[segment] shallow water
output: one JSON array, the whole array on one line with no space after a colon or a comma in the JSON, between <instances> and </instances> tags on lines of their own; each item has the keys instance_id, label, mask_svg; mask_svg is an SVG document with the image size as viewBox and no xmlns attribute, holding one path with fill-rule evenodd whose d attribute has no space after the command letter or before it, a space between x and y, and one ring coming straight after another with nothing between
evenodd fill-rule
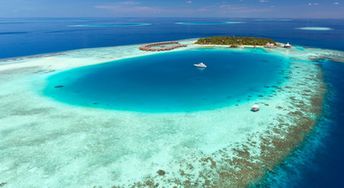
<instances>
[{"instance_id":1,"label":"shallow water","mask_svg":"<svg viewBox=\"0 0 344 188\"><path fill-rule=\"evenodd\" d=\"M105 64L80 68L56 74L49 78L44 94L55 99L77 105L123 110L147 112L182 112L214 109L251 100L271 94L276 86L282 84L284 78L281 72L286 71L289 59L281 56L271 54L259 49L254 50L232 51L225 49L196 49L145 56L115 61ZM204 69L200 69L193 66L194 63L204 62L208 67Z\"/></svg>"},{"instance_id":2,"label":"shallow water","mask_svg":"<svg viewBox=\"0 0 344 188\"><path fill-rule=\"evenodd\" d=\"M341 77L344 73L344 64L329 61L325 62L321 62L321 66L324 73L325 80L327 84L328 90L324 107L324 111L319 120L318 124L312 132L307 138L305 142L298 147L287 159L272 172L268 173L261 184L262 185L275 188L304 187L344 187L344 183L342 180L342 170L344 166L342 162L343 150L341 146L344 144L343 127L342 127L344 120L343 106L344 102L344 82Z\"/></svg>"},{"instance_id":3,"label":"shallow water","mask_svg":"<svg viewBox=\"0 0 344 188\"><path fill-rule=\"evenodd\" d=\"M299 45L333 49L344 51L343 35L344 27L343 20L298 20L266 19L237 19L243 24L209 25L182 25L174 24L178 21L191 22L222 22L227 21L222 19L195 19L187 18L179 19L161 18L157 19L137 18L115 19L118 22L129 22L152 23L152 25L142 27L90 28L73 28L68 26L82 24L97 24L114 21L114 19L86 19L81 18L67 19L0 19L0 52L0 58L14 57L83 48L141 43L199 37L214 35L232 35L270 37L282 42L289 42ZM284 172L284 177L280 178L279 173L273 172L272 177L277 181L276 188L284 185L291 187L291 180L294 187L343 187L342 164L343 153L341 148L343 135L343 96L344 90L342 81L343 69L343 64L333 64L329 62L328 66L324 67L326 82L332 86L327 89L337 95L331 95L331 102L326 101L326 110L331 116L326 115L324 122L320 121L320 132L328 134L322 141L322 147L309 150L297 150L295 154L300 154L305 158L297 160L296 165L291 165L291 161L281 164L282 169L287 164L290 168ZM40 117L36 116L24 118L20 123L18 119L25 116L16 116L12 119L7 117L1 127L11 126L10 131L1 131L2 135L13 133L14 149L4 155L3 159L15 159L14 155L24 163L33 159L38 165L43 165L42 160L52 158L46 164L54 168L55 163L59 162L56 152L76 160L76 156L69 153L72 149L61 147L61 145L73 145L77 149L83 150L86 142L92 142L93 147L99 149L99 138L103 138L104 142L109 141L114 150L119 148L114 147L118 138L111 137L105 133L114 133L119 130L90 130L91 138L82 140L84 134L74 135L72 127L86 125L83 129L91 129L100 122L92 122L93 113L91 113L85 117L85 121L78 121L67 124L63 119L72 112L68 111L44 126L38 122L28 124L29 120L41 121L53 117L48 116ZM60 130L55 133L50 129L58 129L60 125L65 126L61 131L70 134L70 139L64 139L65 143L58 141L55 148L43 141L51 139L58 135L65 136ZM207 138L211 139L222 132L223 136L214 141L214 144L229 138L228 126L223 128ZM334 29L329 31L303 30L294 29L302 27L328 27ZM22 179L17 170L12 175L16 178L26 186L29 181L38 182L33 178ZM35 107L35 103L21 103L26 98L18 96L23 92L16 92L19 101L17 105L21 108L25 105ZM65 180L70 180L72 176L76 174L71 168L65 168ZM38 174L33 170L29 172L30 166L26 165L28 169L21 167L22 175ZM131 128L126 134L134 134L133 129L138 130L157 122L152 122L140 127ZM147 142L147 139L153 140L150 133L156 129L150 129L145 138L136 142ZM199 126L182 136L170 138L174 142L196 130L200 130ZM18 147L19 140L28 148L21 153ZM14 108L15 106L4 103L2 110ZM203 136L214 130L212 128L198 134ZM88 151L79 156L86 156L85 153L101 153L97 151ZM107 159L114 154L111 149L108 155L103 158ZM209 124L214 122L201 120L199 123ZM210 150L214 145L210 144L203 147ZM236 138L238 134L234 131L231 137ZM236 115L233 115L231 121L236 122ZM10 143L4 142L3 146L10 147ZM141 124L145 121L138 121L132 124ZM29 128L18 131L19 127L25 127ZM317 140L318 138L311 135L311 140ZM133 141L128 138L122 143ZM92 159L100 159L100 156L92 157ZM111 120L115 125L120 122ZM26 113L35 113L34 109ZM2 113L1 117L6 117L6 113ZM106 120L104 126L111 122ZM165 141L167 136L171 134L167 134L163 137ZM197 136L189 140L197 140ZM251 130L251 127L241 129ZM61 167L56 169L61 173ZM81 165L74 165L75 169ZM14 111L8 110L11 115ZM28 139L36 142L27 142ZM61 166L68 165L63 162ZM137 151L143 151L140 147ZM164 124L163 128L169 127ZM17 162L12 164L18 166ZM244 124L237 127L244 127ZM96 132L98 136L93 136ZM44 156L41 151L45 151ZM136 165L134 169L139 169ZM174 132L182 132L178 130ZM296 174L297 178L293 178Z\"/></svg>"},{"instance_id":4,"label":"shallow water","mask_svg":"<svg viewBox=\"0 0 344 188\"><path fill-rule=\"evenodd\" d=\"M126 57L131 57L130 52L137 55L147 53L138 50L138 45L130 46L73 51L47 57L25 58L25 63L9 64L3 66L16 66L0 75L0 94L3 98L0 103L7 108L1 108L0 131L2 138L0 142L1 181L12 187L85 187L94 186L110 187L117 184L126 187L151 177L162 187L171 187L171 181L178 180L188 179L196 185L205 180L203 176L199 178L200 173L210 175L209 180L216 181L216 177L224 169L236 171L237 166L246 168L246 163L242 165L232 165L227 162L237 155L233 150L241 147L241 143L247 143L248 139L253 142L247 146L251 151L253 161L259 156L261 136L276 122L275 118L282 115L288 122L287 111L281 110L280 106L291 106L289 98L304 89L299 85L313 88L318 82L310 79L305 86L304 79L317 74L318 68L310 62L291 62L284 72L278 72L278 76L289 76L279 91L265 98L268 91L256 93L264 97L249 102L214 110L185 113L171 113L155 114L107 110L68 105L37 94L37 88L44 88L47 77L52 74L51 70L60 71L86 64L102 63L107 58L119 57L129 52ZM220 49L207 48L195 50L203 52L196 57L213 52L212 59L223 58L224 54L218 52L227 51L231 59L242 54L251 61L248 65L244 60L243 65L236 62L234 67L240 67L241 71L235 73L245 78L244 71L258 71L262 78L269 73L256 70L255 62L260 65L285 64L277 61L280 57L276 54L286 54L289 50L282 49L266 54L260 49L249 50L224 48ZM69 70L76 74L65 74L70 79L79 80L83 74L88 74L107 66L115 68L119 70L131 70L137 66L144 67L161 63L165 65L169 61L157 62L135 62L117 61L112 63ZM160 59L182 53L193 54L190 50L159 54ZM251 103L259 103L262 108L258 114L250 111ZM205 157L214 160L218 168L209 167L209 163L204 163ZM184 61L177 64L181 66L181 70L196 70L193 66L184 67ZM260 56L268 56L271 62L257 62ZM216 68L216 62L208 62L209 68ZM161 178L157 172L161 169L167 173ZM220 63L222 69L231 63L233 62ZM56 88L57 91L68 87L65 86ZM241 172L232 178L242 177ZM31 66L38 64L42 66L36 68ZM32 65L28 68L19 68L28 65ZM208 76L216 78L216 74ZM62 65L55 62L65 62ZM68 71L55 74L68 73ZM188 46L191 49L196 46ZM179 66L173 67L179 70Z\"/></svg>"},{"instance_id":5,"label":"shallow water","mask_svg":"<svg viewBox=\"0 0 344 188\"><path fill-rule=\"evenodd\" d=\"M327 27L300 27L302 28L298 28L296 29L302 30L317 31L329 31L334 29Z\"/></svg>"}]
</instances>

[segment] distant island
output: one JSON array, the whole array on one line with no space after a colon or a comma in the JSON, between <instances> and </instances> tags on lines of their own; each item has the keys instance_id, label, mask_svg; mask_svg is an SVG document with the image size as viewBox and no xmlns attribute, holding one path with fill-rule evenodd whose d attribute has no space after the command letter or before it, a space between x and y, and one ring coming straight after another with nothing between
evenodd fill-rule
<instances>
[{"instance_id":1,"label":"distant island","mask_svg":"<svg viewBox=\"0 0 344 188\"><path fill-rule=\"evenodd\" d=\"M247 46L265 46L272 47L277 45L277 41L276 43L273 39L266 38L246 37L239 37L219 36L213 36L215 37L211 37L201 38L196 41L195 44L206 45L227 45L233 47L237 47L246 45Z\"/></svg>"}]
</instances>

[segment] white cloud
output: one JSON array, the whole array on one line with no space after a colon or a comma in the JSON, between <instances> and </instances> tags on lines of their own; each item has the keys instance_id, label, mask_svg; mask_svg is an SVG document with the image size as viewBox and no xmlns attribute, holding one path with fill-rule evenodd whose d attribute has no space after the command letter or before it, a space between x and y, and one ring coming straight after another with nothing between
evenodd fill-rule
<instances>
[{"instance_id":1,"label":"white cloud","mask_svg":"<svg viewBox=\"0 0 344 188\"><path fill-rule=\"evenodd\" d=\"M320 4L318 3L310 3L312 2L308 3L308 6L318 6Z\"/></svg>"},{"instance_id":2,"label":"white cloud","mask_svg":"<svg viewBox=\"0 0 344 188\"><path fill-rule=\"evenodd\" d=\"M115 15L120 15L129 16L137 14L155 14L160 12L163 10L159 7L155 7L142 5L142 4L136 1L121 1L123 2L112 3L95 5L94 7L97 9L101 9L106 10L111 12Z\"/></svg>"},{"instance_id":3,"label":"white cloud","mask_svg":"<svg viewBox=\"0 0 344 188\"><path fill-rule=\"evenodd\" d=\"M141 4L139 2L135 1L121 1L123 2L119 2L118 4L123 5L136 5Z\"/></svg>"},{"instance_id":4,"label":"white cloud","mask_svg":"<svg viewBox=\"0 0 344 188\"><path fill-rule=\"evenodd\" d=\"M269 8L258 8L242 6L235 5L229 4L223 4L218 7L220 9L217 11L223 15L227 15L230 14L233 16L241 15L242 14L250 14L262 13L271 11L271 9Z\"/></svg>"}]
</instances>

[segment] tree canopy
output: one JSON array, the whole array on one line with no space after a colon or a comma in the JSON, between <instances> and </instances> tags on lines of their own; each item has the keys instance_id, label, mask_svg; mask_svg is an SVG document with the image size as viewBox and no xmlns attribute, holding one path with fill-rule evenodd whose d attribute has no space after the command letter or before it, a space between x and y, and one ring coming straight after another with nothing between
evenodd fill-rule
<instances>
[{"instance_id":1,"label":"tree canopy","mask_svg":"<svg viewBox=\"0 0 344 188\"><path fill-rule=\"evenodd\" d=\"M263 46L269 43L272 44L276 44L276 42L272 39L266 38L246 37L238 37L220 36L213 36L215 37L200 38L196 43L196 44L215 45L228 45L235 46L246 45Z\"/></svg>"}]
</instances>

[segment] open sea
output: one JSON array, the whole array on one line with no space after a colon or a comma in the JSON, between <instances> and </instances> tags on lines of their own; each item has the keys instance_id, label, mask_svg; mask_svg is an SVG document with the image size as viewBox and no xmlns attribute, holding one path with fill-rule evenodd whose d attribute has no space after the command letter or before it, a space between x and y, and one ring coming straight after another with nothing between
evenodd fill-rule
<instances>
[{"instance_id":1,"label":"open sea","mask_svg":"<svg viewBox=\"0 0 344 188\"><path fill-rule=\"evenodd\" d=\"M107 18L100 19L82 18L50 18L8 19L0 18L0 58L8 58L41 54L76 49L123 45L193 38L218 35L267 37L282 42L289 42L296 45L344 51L344 20L304 20L282 19L226 19L222 18L212 19L166 18L125 18L121 19ZM320 62L328 89L324 106L324 111L315 129L299 147L281 164L272 172L268 174L260 185L264 187L344 187L343 159L344 155L344 64L333 62ZM269 82L269 78L279 79L274 72L279 70L279 66L271 67L272 71L266 75L266 84L274 84ZM141 68L133 66L129 70L119 64L117 65L122 73L134 73ZM186 58L196 62L200 61L198 51ZM104 71L110 75L114 69L100 70L95 76L103 75ZM196 90L202 88L196 85L189 97L196 96L196 92L207 92ZM167 92L161 88L162 84L157 82L156 86L168 99ZM127 76L127 80L135 84L139 77ZM228 95L218 95L219 106ZM168 72L161 82L167 82L172 72ZM141 96L136 95L126 101L139 100ZM166 110L166 106L157 106L156 110ZM90 88L105 87L100 85L91 84ZM210 52L214 56L221 52ZM90 81L81 79L80 82L88 82ZM257 69L262 69L261 65L257 65ZM220 78L222 75L212 75ZM239 58L241 54L234 54ZM129 61L136 61L135 57ZM137 112L141 110L134 107ZM241 92L245 93L245 87ZM121 105L115 107L121 109ZM151 74L147 71L146 76ZM88 92L86 89L81 92ZM173 112L179 109L172 109ZM261 57L263 62L265 57ZM159 62L154 62L157 66ZM191 67L181 67L187 69ZM254 81L252 87L255 88Z\"/></svg>"}]
</instances>

